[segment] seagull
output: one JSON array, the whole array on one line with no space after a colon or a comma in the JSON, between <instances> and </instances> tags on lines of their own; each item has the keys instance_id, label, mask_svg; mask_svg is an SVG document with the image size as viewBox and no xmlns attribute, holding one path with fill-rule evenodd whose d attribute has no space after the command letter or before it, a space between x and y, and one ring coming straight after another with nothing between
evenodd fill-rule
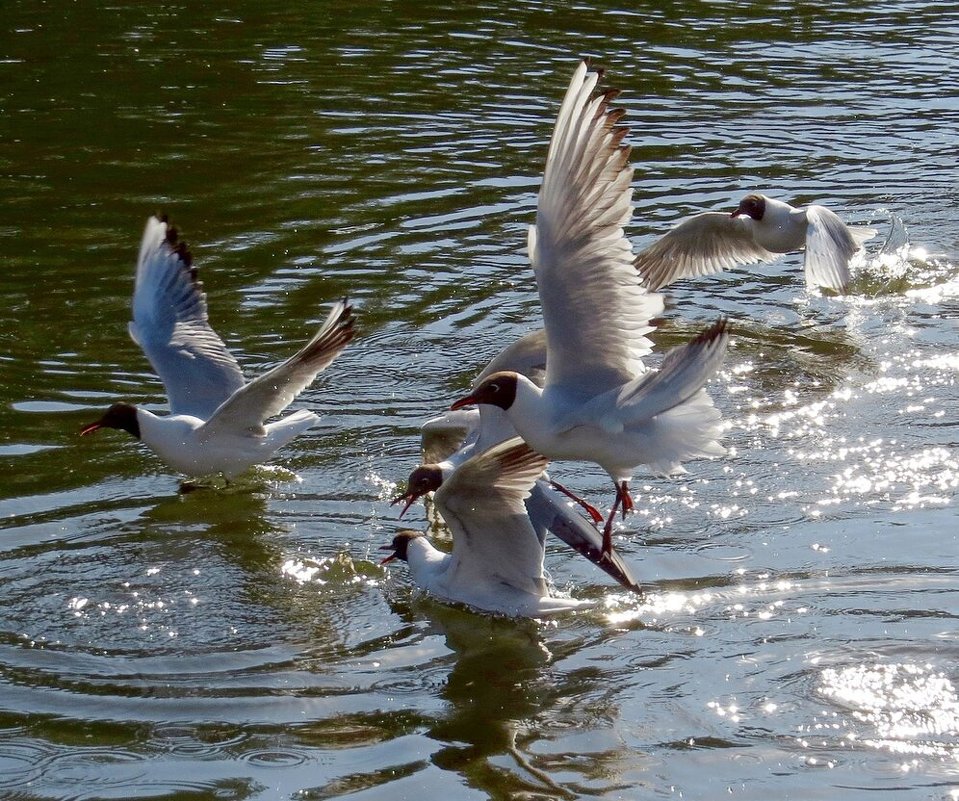
<instances>
[{"instance_id":1,"label":"seagull","mask_svg":"<svg viewBox=\"0 0 959 801\"><path fill-rule=\"evenodd\" d=\"M556 484L544 472L534 483L524 503L529 517L538 539L545 541L548 531L603 570L625 588L637 593L642 593L642 589L625 560L615 551L608 557L603 557L601 537L594 526L574 510L566 498L570 493L564 488L556 489ZM439 489L443 482L464 459L462 455L474 453L472 443L476 441L475 429L482 424L477 409L463 409L446 413L427 421L421 428L424 463L411 472L406 491L392 502L407 501L401 515L420 497ZM502 410L487 405L484 411L497 413L509 422ZM515 436L514 430L507 439Z\"/></svg>"},{"instance_id":2,"label":"seagull","mask_svg":"<svg viewBox=\"0 0 959 801\"><path fill-rule=\"evenodd\" d=\"M295 355L247 384L238 363L208 322L206 299L189 251L165 217L155 216L148 220L140 247L129 333L145 354L165 386L171 413L163 417L124 402L112 405L100 419L84 427L80 433L85 436L105 427L124 430L147 445L174 470L193 477L221 473L229 479L264 461L320 418L310 410L298 410L270 424L266 420L282 412L338 355L354 335L354 318L347 298L335 304L315 336Z\"/></svg>"},{"instance_id":3,"label":"seagull","mask_svg":"<svg viewBox=\"0 0 959 801\"><path fill-rule=\"evenodd\" d=\"M543 570L544 543L531 524L523 502L534 482L546 467L547 461L518 438L512 438L462 462L439 485L433 498L453 536L452 554L443 553L430 544L427 538L418 532L402 531L396 534L390 544L380 547L392 553L382 560L383 565L395 559L406 560L415 583L442 601L462 603L479 610L504 615L537 618L591 606L593 602L551 596Z\"/></svg>"},{"instance_id":4,"label":"seagull","mask_svg":"<svg viewBox=\"0 0 959 801\"><path fill-rule=\"evenodd\" d=\"M535 450L550 459L592 460L608 471L616 486L616 496L603 530L603 554L612 554L612 522L619 507L624 516L634 505L627 486L635 467L644 463L657 473L679 472L683 459L721 455L725 451L719 442L719 414L703 387L721 364L728 342L726 321L722 318L693 340L667 353L659 370L648 374L642 360L652 350L650 321L663 310L662 296L646 291L634 269L632 249L622 230L632 215L629 148L621 144L628 130L617 125L623 113L610 108L611 90L593 96L599 75L583 62L578 66L563 101L552 136L537 205L536 221L529 231L528 246L544 317L548 353L544 388L513 371L493 373L450 408L488 404L504 410L520 436Z\"/></svg>"},{"instance_id":5,"label":"seagull","mask_svg":"<svg viewBox=\"0 0 959 801\"><path fill-rule=\"evenodd\" d=\"M796 206L753 192L745 196L732 213L707 212L692 216L679 223L656 242L637 255L635 264L649 291L654 291L679 279L715 273L737 265L771 261L784 253L805 249L804 267L807 288L821 287L845 294L851 279L849 263L865 242L876 235L876 229L863 226L849 227L832 211L822 205Z\"/></svg>"},{"instance_id":6,"label":"seagull","mask_svg":"<svg viewBox=\"0 0 959 801\"><path fill-rule=\"evenodd\" d=\"M393 500L393 504L406 501L401 517L418 498L436 490L457 466L473 455L516 436L516 431L505 412L496 406L484 405L475 408L448 411L425 422L421 427L421 447L424 463L410 474L406 492ZM596 509L544 473L535 482L525 503L532 524L539 538L545 539L547 530L598 566L625 588L638 593L643 592L629 565L615 552L603 557L601 538L596 529L571 508L564 496L571 499L585 510L594 522L601 522L603 517ZM508 370L525 376L539 386L544 383L546 371L547 349L545 331L539 328L513 341L491 360L474 381L474 388L493 373ZM427 509L428 518L434 521L435 506Z\"/></svg>"}]
</instances>

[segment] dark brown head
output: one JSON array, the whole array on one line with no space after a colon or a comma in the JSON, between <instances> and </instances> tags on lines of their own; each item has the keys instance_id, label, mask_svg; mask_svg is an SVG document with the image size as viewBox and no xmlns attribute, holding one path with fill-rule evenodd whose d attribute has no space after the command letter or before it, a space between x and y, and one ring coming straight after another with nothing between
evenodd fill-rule
<instances>
[{"instance_id":1,"label":"dark brown head","mask_svg":"<svg viewBox=\"0 0 959 801\"><path fill-rule=\"evenodd\" d=\"M394 505L405 499L405 506L398 517L402 517L413 503L420 497L429 492L437 490L443 482L442 468L437 465L422 465L413 470L409 476L407 489L405 493L393 499L390 505Z\"/></svg>"},{"instance_id":2,"label":"dark brown head","mask_svg":"<svg viewBox=\"0 0 959 801\"><path fill-rule=\"evenodd\" d=\"M408 561L408 548L411 541L424 535L411 530L400 530L394 537L392 541L389 545L380 546L379 550L389 550L393 552L381 560L380 565L385 564L396 559L404 561Z\"/></svg>"},{"instance_id":3,"label":"dark brown head","mask_svg":"<svg viewBox=\"0 0 959 801\"><path fill-rule=\"evenodd\" d=\"M504 410L510 409L515 400L517 389L518 373L504 371L494 373L479 384L471 394L458 400L451 405L451 409L455 410L469 405L480 404L494 405Z\"/></svg>"},{"instance_id":4,"label":"dark brown head","mask_svg":"<svg viewBox=\"0 0 959 801\"><path fill-rule=\"evenodd\" d=\"M756 194L748 194L740 202L738 208L730 215L733 217L744 216L748 216L757 221L762 220L766 209L766 200L762 195Z\"/></svg>"},{"instance_id":5,"label":"dark brown head","mask_svg":"<svg viewBox=\"0 0 959 801\"><path fill-rule=\"evenodd\" d=\"M84 427L80 432L81 436L90 434L102 428L112 428L126 431L136 438L140 440L140 428L138 420L136 407L125 403L117 403L112 405L100 419Z\"/></svg>"}]
</instances>

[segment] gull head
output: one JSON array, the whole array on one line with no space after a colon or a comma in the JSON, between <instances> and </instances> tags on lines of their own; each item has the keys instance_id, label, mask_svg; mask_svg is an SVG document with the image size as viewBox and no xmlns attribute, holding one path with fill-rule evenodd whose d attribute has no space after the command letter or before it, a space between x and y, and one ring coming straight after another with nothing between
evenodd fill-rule
<instances>
[{"instance_id":1,"label":"gull head","mask_svg":"<svg viewBox=\"0 0 959 801\"><path fill-rule=\"evenodd\" d=\"M393 552L380 561L381 565L386 564L396 559L404 561L408 561L408 550L409 544L413 539L424 536L416 531L408 530L400 530L394 537L391 543L387 545L380 546L379 550L388 550Z\"/></svg>"},{"instance_id":2,"label":"gull head","mask_svg":"<svg viewBox=\"0 0 959 801\"><path fill-rule=\"evenodd\" d=\"M138 420L136 407L125 403L115 403L108 409L100 419L83 427L80 432L81 437L90 434L102 428L111 428L126 431L136 438L140 440L140 428Z\"/></svg>"},{"instance_id":3,"label":"gull head","mask_svg":"<svg viewBox=\"0 0 959 801\"><path fill-rule=\"evenodd\" d=\"M451 411L467 406L477 404L485 404L497 406L505 411L511 407L515 400L517 389L518 374L514 372L502 371L491 375L481 382L471 394L456 401L451 406Z\"/></svg>"},{"instance_id":4,"label":"gull head","mask_svg":"<svg viewBox=\"0 0 959 801\"><path fill-rule=\"evenodd\" d=\"M766 200L761 194L750 194L743 197L736 210L732 212L731 217L746 216L758 221L763 219L766 209Z\"/></svg>"},{"instance_id":5,"label":"gull head","mask_svg":"<svg viewBox=\"0 0 959 801\"><path fill-rule=\"evenodd\" d=\"M394 498L391 502L391 506L405 500L406 504L398 517L402 517L414 502L420 497L429 492L437 490L441 486L443 479L442 467L434 464L429 465L422 465L413 470L409 476L407 488L405 493Z\"/></svg>"}]
</instances>

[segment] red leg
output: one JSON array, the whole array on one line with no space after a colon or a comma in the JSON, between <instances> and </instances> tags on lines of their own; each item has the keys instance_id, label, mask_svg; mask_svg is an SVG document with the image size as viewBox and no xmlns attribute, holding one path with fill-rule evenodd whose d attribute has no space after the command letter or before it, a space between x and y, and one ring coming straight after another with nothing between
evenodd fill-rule
<instances>
[{"instance_id":1,"label":"red leg","mask_svg":"<svg viewBox=\"0 0 959 801\"><path fill-rule=\"evenodd\" d=\"M602 540L602 556L608 558L612 552L613 548L612 543L612 524L621 501L621 496L617 485L617 494L612 508L604 526Z\"/></svg>"},{"instance_id":2,"label":"red leg","mask_svg":"<svg viewBox=\"0 0 959 801\"><path fill-rule=\"evenodd\" d=\"M627 512L632 512L634 508L634 503L628 488L627 482L623 481L621 485L617 487L617 492L621 494L621 508L622 518L625 519Z\"/></svg>"},{"instance_id":3,"label":"red leg","mask_svg":"<svg viewBox=\"0 0 959 801\"><path fill-rule=\"evenodd\" d=\"M616 497L609 516L606 521L603 532L602 552L603 556L608 558L612 552L612 526L616 513L617 509L621 509L622 518L625 519L626 513L633 510L634 504L629 491L627 481L616 484Z\"/></svg>"},{"instance_id":4,"label":"red leg","mask_svg":"<svg viewBox=\"0 0 959 801\"><path fill-rule=\"evenodd\" d=\"M568 497L581 506L588 514L592 519L594 523L598 523L604 520L601 513L593 506L556 481L550 479L550 485L555 489Z\"/></svg>"}]
</instances>

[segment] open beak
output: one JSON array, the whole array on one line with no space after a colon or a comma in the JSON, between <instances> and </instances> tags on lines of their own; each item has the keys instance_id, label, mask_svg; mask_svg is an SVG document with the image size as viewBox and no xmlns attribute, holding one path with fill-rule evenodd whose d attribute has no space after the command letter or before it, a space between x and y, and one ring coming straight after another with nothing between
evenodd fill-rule
<instances>
[{"instance_id":1,"label":"open beak","mask_svg":"<svg viewBox=\"0 0 959 801\"><path fill-rule=\"evenodd\" d=\"M83 427L79 433L80 436L85 436L99 430L102 426L100 421L96 421Z\"/></svg>"},{"instance_id":2,"label":"open beak","mask_svg":"<svg viewBox=\"0 0 959 801\"><path fill-rule=\"evenodd\" d=\"M394 552L380 560L379 564L384 565L392 561L396 558L396 554L391 544L379 546L378 550L389 550Z\"/></svg>"},{"instance_id":3,"label":"open beak","mask_svg":"<svg viewBox=\"0 0 959 801\"><path fill-rule=\"evenodd\" d=\"M476 401L472 395L469 395L457 400L450 406L450 410L457 410L467 406L475 405Z\"/></svg>"},{"instance_id":4,"label":"open beak","mask_svg":"<svg viewBox=\"0 0 959 801\"><path fill-rule=\"evenodd\" d=\"M400 519L406 513L412 504L416 501L419 496L412 492L408 492L398 496L391 501L391 506L405 500L406 503L399 515ZM388 548L392 546L384 546Z\"/></svg>"}]
</instances>

